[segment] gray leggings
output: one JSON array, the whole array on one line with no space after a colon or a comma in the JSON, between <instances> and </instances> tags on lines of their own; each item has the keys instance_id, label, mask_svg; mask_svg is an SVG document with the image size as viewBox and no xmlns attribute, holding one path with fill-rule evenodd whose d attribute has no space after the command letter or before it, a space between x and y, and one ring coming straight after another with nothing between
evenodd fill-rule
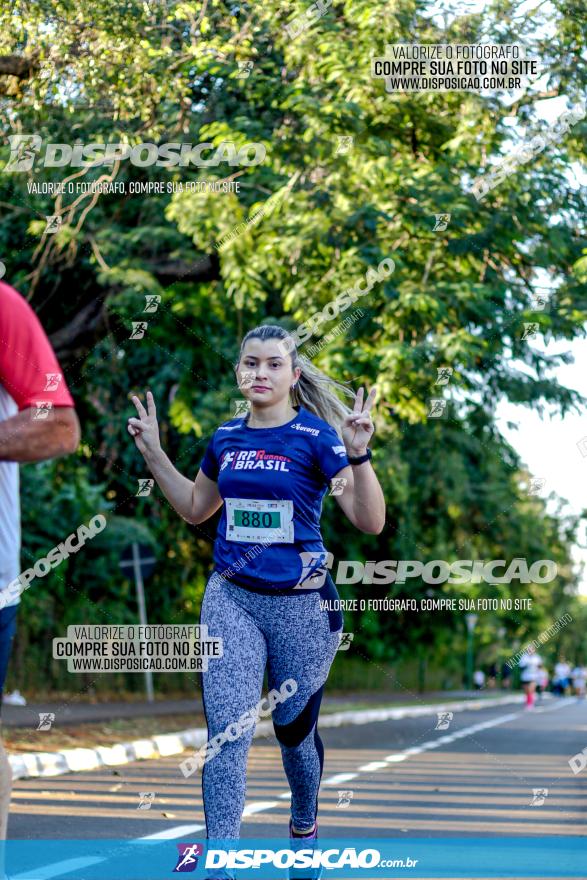
<instances>
[{"instance_id":1,"label":"gray leggings","mask_svg":"<svg viewBox=\"0 0 587 880\"><path fill-rule=\"evenodd\" d=\"M223 639L223 658L210 659L207 672L202 673L204 707L210 740L258 704L262 696L264 673L267 666L269 689L279 689L285 680L294 679L298 690L274 708L272 716L276 736L280 744L284 769L292 792L292 820L295 827L302 829L310 828L316 820L318 793L323 763L323 746L316 730L323 686L338 647L342 621L342 613L320 610L320 599L337 599L338 595L330 576L320 591L297 591L293 594L260 594L229 583L213 573L207 585L201 610L201 623L208 626L209 635ZM252 727L233 741L225 741L216 755L202 767L202 787L208 839L238 839L245 799L247 757L253 736Z\"/></svg>"}]
</instances>

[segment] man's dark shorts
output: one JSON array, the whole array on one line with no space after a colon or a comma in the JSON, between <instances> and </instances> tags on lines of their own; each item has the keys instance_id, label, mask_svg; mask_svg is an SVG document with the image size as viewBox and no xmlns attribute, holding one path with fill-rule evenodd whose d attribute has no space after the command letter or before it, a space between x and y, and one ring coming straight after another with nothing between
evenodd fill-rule
<instances>
[{"instance_id":1,"label":"man's dark shorts","mask_svg":"<svg viewBox=\"0 0 587 880\"><path fill-rule=\"evenodd\" d=\"M17 611L21 605L17 604L0 610L0 713L2 705L2 695L6 678L11 650L12 641L16 630Z\"/></svg>"}]
</instances>

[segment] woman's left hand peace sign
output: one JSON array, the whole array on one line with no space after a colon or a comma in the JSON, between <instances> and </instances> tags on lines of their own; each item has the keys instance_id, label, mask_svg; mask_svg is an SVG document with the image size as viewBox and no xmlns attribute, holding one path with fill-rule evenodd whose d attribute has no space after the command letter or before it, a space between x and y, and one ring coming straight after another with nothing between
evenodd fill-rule
<instances>
[{"instance_id":1,"label":"woman's left hand peace sign","mask_svg":"<svg viewBox=\"0 0 587 880\"><path fill-rule=\"evenodd\" d=\"M364 388L360 387L355 398L353 410L344 420L342 426L342 434L347 453L353 456L363 455L374 432L374 426L370 414L376 395L376 389L372 388L363 404Z\"/></svg>"}]
</instances>

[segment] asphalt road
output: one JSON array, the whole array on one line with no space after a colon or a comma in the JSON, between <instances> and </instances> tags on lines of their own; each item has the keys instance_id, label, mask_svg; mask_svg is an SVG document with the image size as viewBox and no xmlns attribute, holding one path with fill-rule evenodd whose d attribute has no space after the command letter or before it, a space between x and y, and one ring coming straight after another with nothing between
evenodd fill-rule
<instances>
[{"instance_id":1,"label":"asphalt road","mask_svg":"<svg viewBox=\"0 0 587 880\"><path fill-rule=\"evenodd\" d=\"M509 835L587 835L587 768L575 776L567 761L587 745L587 701L551 700L530 713L518 705L455 713L448 730L435 730L436 716L325 729L322 733L326 756L319 811L321 837L421 837ZM199 776L185 780L178 769L178 756L89 772L15 781L8 833L8 839L129 839L154 835L172 840L204 827ZM242 837L286 837L289 814L287 786L276 741L269 738L254 741L250 756L247 800ZM139 808L141 792L155 793L149 809ZM549 789L543 803L532 805L534 789ZM339 804L339 791L352 792L348 805Z\"/></svg>"}]
</instances>

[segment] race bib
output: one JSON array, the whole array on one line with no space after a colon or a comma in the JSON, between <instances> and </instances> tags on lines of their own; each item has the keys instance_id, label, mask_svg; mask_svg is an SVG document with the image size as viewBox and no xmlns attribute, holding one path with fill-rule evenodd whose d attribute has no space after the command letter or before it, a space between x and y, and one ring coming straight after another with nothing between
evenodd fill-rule
<instances>
[{"instance_id":1,"label":"race bib","mask_svg":"<svg viewBox=\"0 0 587 880\"><path fill-rule=\"evenodd\" d=\"M267 500L226 498L225 503L227 524L226 541L281 543L293 543L294 539L293 512L293 500Z\"/></svg>"}]
</instances>

